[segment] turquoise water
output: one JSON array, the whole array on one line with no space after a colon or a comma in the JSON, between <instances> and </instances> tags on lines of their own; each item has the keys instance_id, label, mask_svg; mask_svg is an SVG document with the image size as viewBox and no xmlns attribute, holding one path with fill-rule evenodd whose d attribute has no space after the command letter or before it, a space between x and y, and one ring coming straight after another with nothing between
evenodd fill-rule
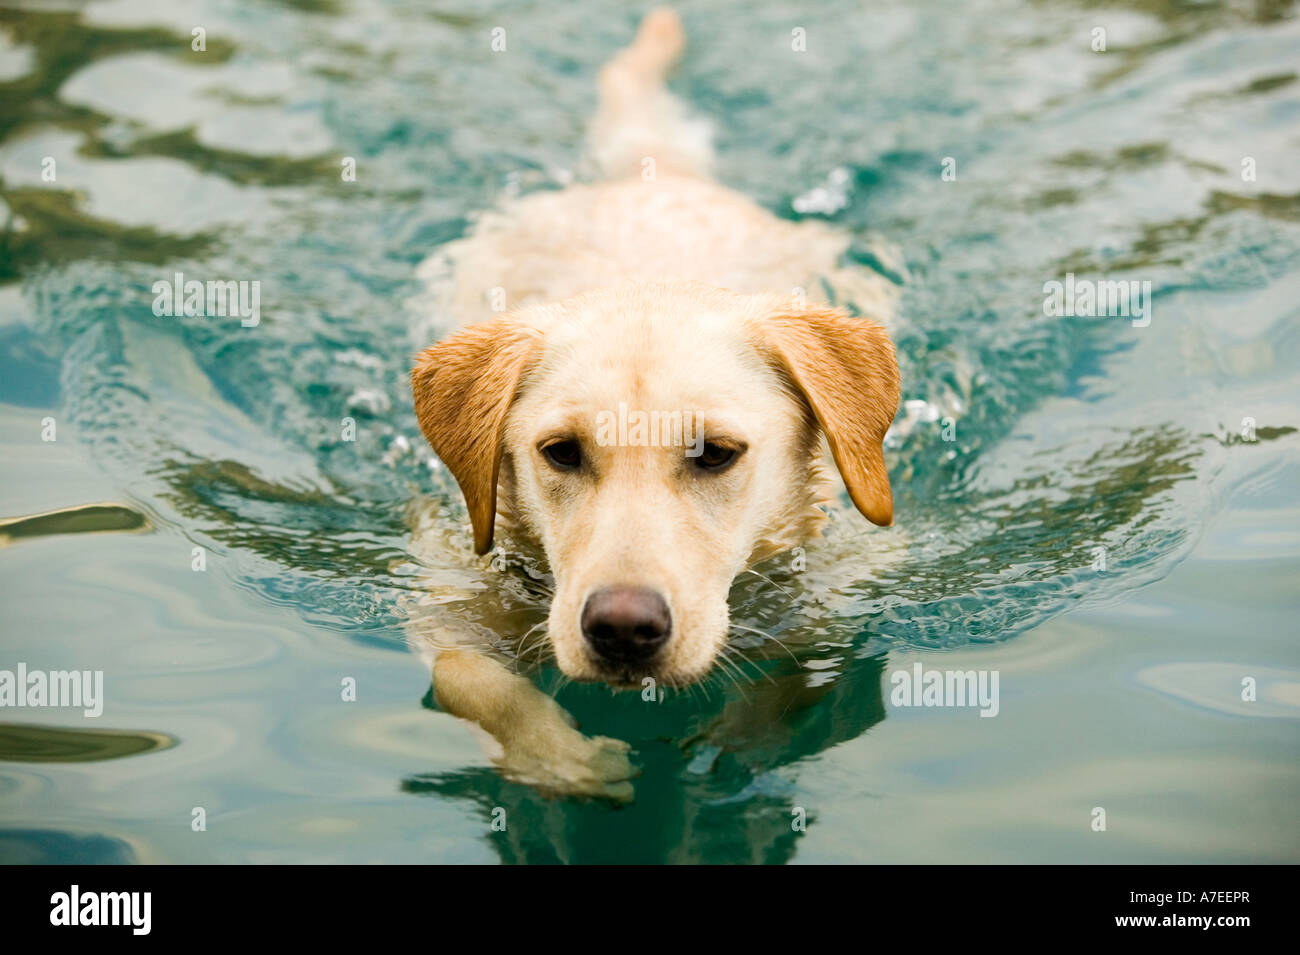
<instances>
[{"instance_id":1,"label":"turquoise water","mask_svg":"<svg viewBox=\"0 0 1300 955\"><path fill-rule=\"evenodd\" d=\"M559 186L574 171L598 65L629 38L642 9L606 5L252 2L116 0L0 10L0 501L0 519L107 501L120 509L10 525L0 552L4 614L0 667L103 670L105 715L87 720L77 710L0 710L0 861L1088 861L1300 861L1300 519L1300 161L1300 22L1293 4L1144 3L1136 8L1049 3L693 5L682 10L692 45L673 87L717 126L719 177L785 217L827 217L857 236L854 255L902 285L897 341L906 399L888 444L898 527L881 538L899 557L872 569L841 556L865 525L837 524L800 571L782 558L739 580L732 601L748 673L648 707L638 696L568 685L557 693L587 731L631 741L642 771L631 806L548 799L496 775L470 732L431 703L427 672L405 646L404 609L415 582L404 513L418 495L444 501L448 529L463 518L451 479L430 465L412 415L406 374L425 327L415 267L501 195ZM889 675L915 665L999 673L999 715L892 705ZM1151 282L1151 323L1044 315L1044 283L1066 275ZM261 282L261 320L154 315L152 285L175 274ZM533 621L546 600L521 575L484 571L478 582ZM881 236L900 247L905 266L871 252ZM506 28L507 52L490 51L495 26ZM806 30L807 52L791 53L793 28Z\"/></svg>"}]
</instances>

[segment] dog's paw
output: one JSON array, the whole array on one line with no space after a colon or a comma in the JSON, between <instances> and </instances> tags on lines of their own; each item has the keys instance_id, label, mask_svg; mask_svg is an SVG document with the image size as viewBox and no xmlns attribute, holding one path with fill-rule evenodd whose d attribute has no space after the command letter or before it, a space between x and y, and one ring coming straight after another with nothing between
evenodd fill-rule
<instances>
[{"instance_id":1,"label":"dog's paw","mask_svg":"<svg viewBox=\"0 0 1300 955\"><path fill-rule=\"evenodd\" d=\"M553 795L607 799L619 803L631 803L634 793L631 781L639 772L629 759L630 747L626 742L606 737L588 737L566 726L562 731L553 731L540 739L535 737L528 743L514 746L504 754L500 769L507 777Z\"/></svg>"}]
</instances>

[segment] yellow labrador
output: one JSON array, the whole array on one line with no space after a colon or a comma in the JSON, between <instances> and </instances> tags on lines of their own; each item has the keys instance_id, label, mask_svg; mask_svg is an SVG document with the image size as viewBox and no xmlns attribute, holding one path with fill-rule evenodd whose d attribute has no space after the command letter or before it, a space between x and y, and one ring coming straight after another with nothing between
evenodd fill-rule
<instances>
[{"instance_id":1,"label":"yellow labrador","mask_svg":"<svg viewBox=\"0 0 1300 955\"><path fill-rule=\"evenodd\" d=\"M464 494L477 554L488 553L498 537L540 552L555 581L545 635L559 670L571 678L641 688L646 680L676 688L708 674L728 640L728 591L738 572L818 534L835 491L826 448L856 508L875 525L890 525L894 508L881 443L898 407L899 381L893 348L882 326L829 305L814 290L826 290L884 319L892 308L892 287L878 277L839 266L850 237L819 222L785 222L708 178L708 131L667 92L663 78L684 47L681 23L670 10L648 15L632 45L603 68L589 146L598 181L515 200L480 220L471 235L443 248L423 269L439 295L438 310L465 327L419 354L412 376L418 424ZM578 733L555 702L442 617L426 618L412 643L431 658L435 695L442 709L477 724L495 739L499 765L511 776L550 790L628 798L632 768L623 743ZM436 562L428 541L436 521L417 525L415 551ZM445 592L433 601L441 607L457 598Z\"/></svg>"}]
</instances>

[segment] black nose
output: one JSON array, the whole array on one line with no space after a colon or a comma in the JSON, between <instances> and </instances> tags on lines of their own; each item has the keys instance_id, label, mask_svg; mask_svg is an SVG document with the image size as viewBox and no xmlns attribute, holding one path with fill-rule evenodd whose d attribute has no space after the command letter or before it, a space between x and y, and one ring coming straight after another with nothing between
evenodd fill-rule
<instances>
[{"instance_id":1,"label":"black nose","mask_svg":"<svg viewBox=\"0 0 1300 955\"><path fill-rule=\"evenodd\" d=\"M665 643L671 633L671 615L665 600L653 590L633 587L611 587L594 592L587 598L580 617L581 629L590 646L602 659L619 664L633 664L645 662Z\"/></svg>"}]
</instances>

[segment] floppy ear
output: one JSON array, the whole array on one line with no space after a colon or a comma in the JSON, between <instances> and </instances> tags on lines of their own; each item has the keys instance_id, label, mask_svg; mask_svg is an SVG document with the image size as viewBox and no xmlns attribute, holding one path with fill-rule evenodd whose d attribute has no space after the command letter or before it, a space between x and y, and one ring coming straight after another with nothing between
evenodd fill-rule
<instances>
[{"instance_id":1,"label":"floppy ear","mask_svg":"<svg viewBox=\"0 0 1300 955\"><path fill-rule=\"evenodd\" d=\"M883 327L838 309L812 307L807 310L771 313L754 322L761 348L772 363L787 376L807 400L827 438L837 466L856 508L872 523L887 527L893 520L892 494L882 452L882 441L897 411L900 391L899 375L893 346Z\"/></svg>"},{"instance_id":2,"label":"floppy ear","mask_svg":"<svg viewBox=\"0 0 1300 955\"><path fill-rule=\"evenodd\" d=\"M499 467L502 454L502 428L521 377L540 343L540 333L507 316L474 325L424 350L417 358L412 377L416 416L427 440L458 482L472 521L476 553L485 554L492 545Z\"/></svg>"}]
</instances>

